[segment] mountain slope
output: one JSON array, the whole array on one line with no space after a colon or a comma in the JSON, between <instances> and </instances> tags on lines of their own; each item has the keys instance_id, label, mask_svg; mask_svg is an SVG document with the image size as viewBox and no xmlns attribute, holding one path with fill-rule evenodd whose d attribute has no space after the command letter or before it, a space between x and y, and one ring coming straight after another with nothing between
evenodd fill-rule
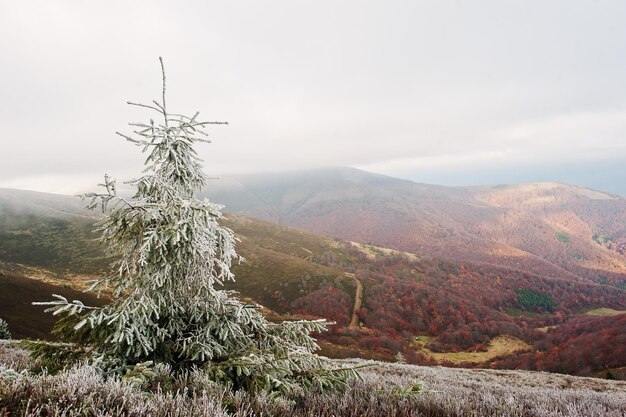
<instances>
[{"instance_id":1,"label":"mountain slope","mask_svg":"<svg viewBox=\"0 0 626 417\"><path fill-rule=\"evenodd\" d=\"M58 294L70 300L78 299L92 306L98 306L104 303L106 299L99 299L91 294L87 294L65 287L32 279L9 272L0 272L0 316L8 322L12 338L50 338L50 333L57 318L48 313L44 313L44 308L33 306L31 302L51 301L51 294Z\"/></svg>"},{"instance_id":2,"label":"mountain slope","mask_svg":"<svg viewBox=\"0 0 626 417\"><path fill-rule=\"evenodd\" d=\"M546 334L541 328L565 324L586 309L607 308L618 311L626 310L625 290L598 282L567 277L535 274L482 262L458 261L424 257L383 248L326 238L307 232L238 215L229 215L225 222L241 240L237 248L247 261L233 267L237 281L227 286L271 309L270 315L306 317L322 317L338 322L322 337L324 354L336 357L357 356L391 360L399 350L413 363L455 363L470 366L490 364L494 352L506 356L517 356L519 350L540 349ZM79 200L71 197L0 189L0 272L8 276L20 276L18 281L0 278L0 292L19 301L21 306L19 316L15 316L10 303L0 303L0 317L7 316L11 329L18 325L31 332L28 337L41 337L41 327L26 324L40 314L43 308L29 305L32 301L49 299L49 295L65 287L84 289L88 280L103 274L111 260L103 256L103 249L93 239L94 213L82 211ZM625 367L625 358L608 356L606 362ZM35 293L30 288L40 281L53 285ZM609 344L615 335L602 333ZM605 321L598 320L599 330ZM78 293L75 298L87 298ZM578 368L565 371L576 373Z\"/></svg>"},{"instance_id":3,"label":"mountain slope","mask_svg":"<svg viewBox=\"0 0 626 417\"><path fill-rule=\"evenodd\" d=\"M94 239L98 236L93 230L99 213L84 210L79 198L17 190L0 189L0 270L18 276L26 276L60 287L66 286L76 289L85 289L90 281L107 273L112 259L104 256L104 248ZM301 231L239 216L229 216L224 223L234 229L240 240L238 251L247 261L232 266L237 282L227 284L227 289L235 289L280 314L287 313L293 310L292 304L304 296L306 291L316 291L330 283L341 289L343 308L339 308L328 318L340 322L348 321L355 284L341 270L312 262L308 258L327 252L339 252L335 241ZM5 282L0 278L0 287Z\"/></svg>"},{"instance_id":4,"label":"mountain slope","mask_svg":"<svg viewBox=\"0 0 626 417\"><path fill-rule=\"evenodd\" d=\"M621 286L626 285L626 198L565 184L532 184L513 186L469 187L445 187L421 184L370 173L350 168L330 168L277 175L271 174L238 177L212 183L205 192L213 199L225 205L228 210L325 235L392 248L421 255L488 263L540 274L576 280L581 278Z\"/></svg>"}]
</instances>

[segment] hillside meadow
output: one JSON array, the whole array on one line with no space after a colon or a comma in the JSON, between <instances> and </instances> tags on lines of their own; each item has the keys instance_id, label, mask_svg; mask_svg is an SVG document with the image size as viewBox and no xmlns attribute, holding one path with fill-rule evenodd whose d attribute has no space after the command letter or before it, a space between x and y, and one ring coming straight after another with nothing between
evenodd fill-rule
<instances>
[{"instance_id":1,"label":"hillside meadow","mask_svg":"<svg viewBox=\"0 0 626 417\"><path fill-rule=\"evenodd\" d=\"M626 415L626 382L601 380L538 372L454 369L442 367L427 367L358 360L335 361L339 365L363 366L360 379L351 380L346 390L325 393L315 390L280 396L252 395L242 391L232 392L226 387L210 382L200 370L174 378L166 367L156 367L154 375L144 378L136 375L119 379L103 377L91 367L78 365L55 375L37 372L37 366L17 342L0 342L0 415L32 417L37 416L190 416L312 416L329 417L358 416L363 417L474 416L547 417L565 416L590 417L620 417Z\"/></svg>"}]
</instances>

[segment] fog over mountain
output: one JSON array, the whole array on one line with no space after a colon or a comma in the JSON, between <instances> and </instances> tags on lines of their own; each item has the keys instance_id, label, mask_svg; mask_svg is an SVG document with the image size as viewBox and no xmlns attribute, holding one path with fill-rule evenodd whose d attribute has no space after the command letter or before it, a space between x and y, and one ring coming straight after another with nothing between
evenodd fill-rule
<instances>
[{"instance_id":1,"label":"fog over mountain","mask_svg":"<svg viewBox=\"0 0 626 417\"><path fill-rule=\"evenodd\" d=\"M226 210L346 240L352 240L419 254L463 260L490 262L542 273L596 277L599 271L608 271L623 280L626 237L626 198L581 187L560 183L537 183L509 186L447 187L424 184L371 173L351 168L329 168L277 174L253 175L225 178L206 187L206 192L213 200L226 205ZM615 245L610 251L600 242L606 234ZM560 237L567 240L567 245L558 242Z\"/></svg>"},{"instance_id":2,"label":"fog over mountain","mask_svg":"<svg viewBox=\"0 0 626 417\"><path fill-rule=\"evenodd\" d=\"M510 164L504 159L493 165L468 164L453 168L447 167L422 167L400 166L392 170L383 170L375 164L363 167L371 171L382 172L393 172L393 176L428 183L452 186L490 185L507 184L518 184L540 182L559 182L573 184L626 196L626 161L616 158L611 160L601 161L579 161L574 163L562 162L556 162L552 164Z\"/></svg>"},{"instance_id":3,"label":"fog over mountain","mask_svg":"<svg viewBox=\"0 0 626 417\"><path fill-rule=\"evenodd\" d=\"M149 101L160 94L160 78L157 56L164 56L168 72L170 108L183 112L199 110L208 120L229 120L231 126L212 129L213 144L199 149L211 176L325 166L349 166L421 182L450 185L469 185L548 181L562 181L626 195L626 97L626 3L618 1L464 2L450 1L429 2L303 2L277 1L189 2L183 7L174 2L154 1L92 3L29 1L0 3L0 110L2 152L0 187L71 193L93 187L105 172L122 179L133 176L141 158L113 132L126 129L127 122L147 119L149 115L125 105L126 100Z\"/></svg>"}]
</instances>

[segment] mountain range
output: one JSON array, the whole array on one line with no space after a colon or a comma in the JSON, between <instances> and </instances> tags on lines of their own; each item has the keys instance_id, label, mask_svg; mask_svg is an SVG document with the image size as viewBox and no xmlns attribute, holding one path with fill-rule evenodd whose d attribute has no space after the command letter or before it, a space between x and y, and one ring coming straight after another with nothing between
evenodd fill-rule
<instances>
[{"instance_id":1,"label":"mountain range","mask_svg":"<svg viewBox=\"0 0 626 417\"><path fill-rule=\"evenodd\" d=\"M290 173L232 177L211 182L201 195L226 206L227 223L241 240L237 249L247 260L233 267L237 280L226 287L265 306L267 315L281 319L296 317L325 317L338 323L320 338L324 354L337 357L358 356L390 360L401 351L409 362L536 369L589 375L607 367L617 369L626 366L626 338L626 198L567 184L536 184L451 188L411 182L348 168L331 168ZM29 303L48 299L53 292L81 298L88 281L107 272L111 259L95 241L94 224L100 214L84 210L80 198L0 188L0 317L5 317L17 337L46 337L53 323ZM107 302L103 299L84 298L93 303ZM554 352L569 351L566 357Z\"/></svg>"},{"instance_id":2,"label":"mountain range","mask_svg":"<svg viewBox=\"0 0 626 417\"><path fill-rule=\"evenodd\" d=\"M311 231L318 234L385 247L417 254L458 260L490 263L535 273L573 279L581 278L623 285L626 272L626 198L616 195L567 184L549 183L471 187L445 187L418 183L375 174L351 168L331 168L290 173L240 176L212 182L204 194L224 205L228 211Z\"/></svg>"}]
</instances>

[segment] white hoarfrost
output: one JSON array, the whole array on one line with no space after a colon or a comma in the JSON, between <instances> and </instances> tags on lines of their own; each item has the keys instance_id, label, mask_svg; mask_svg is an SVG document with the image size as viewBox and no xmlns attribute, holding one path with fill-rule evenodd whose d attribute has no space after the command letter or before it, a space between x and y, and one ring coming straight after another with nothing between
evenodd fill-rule
<instances>
[{"instance_id":1,"label":"white hoarfrost","mask_svg":"<svg viewBox=\"0 0 626 417\"><path fill-rule=\"evenodd\" d=\"M207 180L194 147L198 142L207 142L207 125L227 123L198 121L198 112L191 117L168 112L165 99L165 72L161 61L163 73L163 98L149 105L129 103L155 112L161 120L130 124L133 128L132 134L117 133L139 147L147 154L143 176L128 183L137 190L131 199L117 195L115 181L105 175L104 192L85 194L90 209L100 208L104 215L99 224L100 240L117 260L113 273L91 287L90 291L100 291L104 286L112 292L115 300L101 308L86 307L78 301L69 302L61 297L49 304L53 313L64 315L56 327L67 341L73 342L72 355L49 352L60 345L35 346L35 352L52 358L87 357L104 370L128 373L135 366L150 363L168 363L175 370L203 367L217 380L248 389L270 389L290 390L313 384L322 387L342 385L347 377L354 374L351 369L329 370L327 361L313 353L318 347L309 333L324 331L328 323L322 320L270 323L263 317L257 305L243 304L231 293L217 287L234 278L230 268L233 260L241 260L235 250L236 238L231 230L220 224L222 206L194 198L194 193L203 187Z\"/></svg>"}]
</instances>

